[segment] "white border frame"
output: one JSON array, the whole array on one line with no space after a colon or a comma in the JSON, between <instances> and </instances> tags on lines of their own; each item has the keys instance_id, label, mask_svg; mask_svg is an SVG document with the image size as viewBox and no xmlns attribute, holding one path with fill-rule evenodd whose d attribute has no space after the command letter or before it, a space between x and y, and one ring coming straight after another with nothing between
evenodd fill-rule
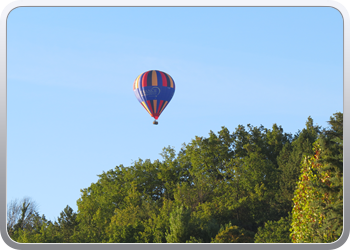
<instances>
[{"instance_id":1,"label":"white border frame","mask_svg":"<svg viewBox=\"0 0 350 250\"><path fill-rule=\"evenodd\" d=\"M318 250L338 248L344 244L348 238L350 229L349 224L349 202L347 189L350 187L349 182L344 182L344 223L343 234L336 242L330 243L310 243L306 244L302 243L276 243L272 244L252 243L253 244L243 243L229 244L221 243L217 244L213 243L197 243L193 244L189 243L176 243L172 244L162 243L141 243L137 244L131 243L81 243L77 244L61 243L52 244L48 243L35 243L27 244L15 242L9 238L6 228L6 191L7 149L7 61L6 39L7 17L12 10L18 7L95 7L99 6L108 7L128 6L133 7L155 6L172 7L178 6L187 7L193 6L250 7L332 7L338 10L341 14L343 18L344 36L344 62L343 66L344 74L343 94L344 122L344 176L347 181L350 177L349 172L346 168L349 156L347 155L350 136L349 130L345 130L350 123L350 119L347 115L347 108L350 104L349 81L349 74L350 56L349 52L350 42L350 23L349 15L344 6L337 2L328 0L293 0L266 0L262 1L256 0L218 0L214 1L210 0L204 0L200 1L192 0L172 0L168 1L154 0L143 1L141 0L130 0L126 1L114 0L52 0L48 1L40 0L20 0L8 4L1 14L0 25L0 32L1 36L0 41L0 148L0 196L5 203L2 202L0 208L0 225L1 235L5 243L10 247L16 249L31 249L35 250L48 249L60 249L64 248L71 249L113 249L117 248L130 249L138 248L141 249L176 249L186 247L194 249L210 249L214 247L222 249L230 249L233 247L241 249L250 249L254 248L271 249L305 249L305 248Z\"/></svg>"}]
</instances>

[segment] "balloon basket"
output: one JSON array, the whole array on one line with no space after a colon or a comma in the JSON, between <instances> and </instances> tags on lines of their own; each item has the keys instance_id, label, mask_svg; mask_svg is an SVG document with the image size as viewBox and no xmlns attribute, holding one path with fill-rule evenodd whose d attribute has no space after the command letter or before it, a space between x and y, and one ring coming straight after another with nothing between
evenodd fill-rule
<instances>
[{"instance_id":1,"label":"balloon basket","mask_svg":"<svg viewBox=\"0 0 350 250\"><path fill-rule=\"evenodd\" d=\"M158 125L158 121L154 120L153 123L154 125Z\"/></svg>"}]
</instances>

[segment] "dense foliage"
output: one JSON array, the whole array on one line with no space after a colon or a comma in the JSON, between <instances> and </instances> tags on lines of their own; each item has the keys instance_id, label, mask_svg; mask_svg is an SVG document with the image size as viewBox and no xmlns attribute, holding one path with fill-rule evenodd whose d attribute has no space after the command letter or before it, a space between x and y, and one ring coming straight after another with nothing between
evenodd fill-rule
<instances>
[{"instance_id":1,"label":"dense foliage","mask_svg":"<svg viewBox=\"0 0 350 250\"><path fill-rule=\"evenodd\" d=\"M265 227L260 227L259 226L258 231L255 235L255 243L292 243L290 238L291 220L292 218L291 213L290 215L286 217L282 217L279 221L267 221L264 226Z\"/></svg>"},{"instance_id":2,"label":"dense foliage","mask_svg":"<svg viewBox=\"0 0 350 250\"><path fill-rule=\"evenodd\" d=\"M158 243L199 243L302 242L331 242L341 235L343 222L342 183L342 113L335 113L330 122L331 129L322 129L314 124L310 116L306 123L306 127L294 135L284 133L282 127L274 124L271 129L249 125L245 126L239 125L232 133L224 126L218 133L210 132L208 137L196 137L182 147L178 154L170 145L162 150L162 160L153 161L140 159L127 168L121 165L99 175L99 180L81 191L81 197L77 200L78 209L76 213L67 205L56 222L47 221L45 217L33 212L25 217L27 203L23 203L21 210L8 226L8 231L11 238L18 242L43 242L86 243L114 242L123 243L135 242ZM27 224L22 223L23 219L29 217Z\"/></svg>"},{"instance_id":3,"label":"dense foliage","mask_svg":"<svg viewBox=\"0 0 350 250\"><path fill-rule=\"evenodd\" d=\"M335 117L331 117L331 129L325 131L321 134L319 139L314 143L314 155L306 157L302 163L301 172L293 200L294 204L293 211L292 230L292 242L332 242L338 239L342 235L343 221L343 135L342 131L343 125L343 117L341 113L336 113Z\"/></svg>"}]
</instances>

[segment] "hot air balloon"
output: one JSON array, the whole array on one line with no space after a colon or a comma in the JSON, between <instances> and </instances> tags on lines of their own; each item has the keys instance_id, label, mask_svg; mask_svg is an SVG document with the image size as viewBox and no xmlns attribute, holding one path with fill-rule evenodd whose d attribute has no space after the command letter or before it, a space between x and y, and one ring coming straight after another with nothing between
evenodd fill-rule
<instances>
[{"instance_id":1,"label":"hot air balloon","mask_svg":"<svg viewBox=\"0 0 350 250\"><path fill-rule=\"evenodd\" d=\"M133 86L133 90L136 97L141 104L151 116L155 119L153 124L157 125L158 123L157 119L169 103L173 96L175 91L175 83L171 76L161 71L157 70L151 70L143 73L138 76L134 82Z\"/></svg>"}]
</instances>

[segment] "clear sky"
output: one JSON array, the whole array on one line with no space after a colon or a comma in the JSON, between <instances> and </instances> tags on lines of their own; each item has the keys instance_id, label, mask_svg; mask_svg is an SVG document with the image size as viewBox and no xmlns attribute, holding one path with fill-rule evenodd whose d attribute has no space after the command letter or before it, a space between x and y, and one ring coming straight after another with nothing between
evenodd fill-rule
<instances>
[{"instance_id":1,"label":"clear sky","mask_svg":"<svg viewBox=\"0 0 350 250\"><path fill-rule=\"evenodd\" d=\"M240 124L262 125L270 129L274 123L282 126L285 132L294 134L304 128L308 116L312 117L317 124L326 127L330 116L336 112L343 112L343 18L336 9L325 7L245 7L180 7L172 8L150 7L125 7L105 8L79 7L69 8L21 7L12 11L8 18L7 29L7 201L29 196L39 204L39 213L54 221L67 204L77 211L76 201L80 198L80 189L86 188L98 180L98 175L119 165L129 166L137 159L161 159L161 149L169 145L179 151L183 143L188 143L196 136L207 136L210 130L217 132L224 126L232 132ZM174 97L159 119L159 126L152 125L153 119L138 102L132 90L132 84L139 74L152 69L162 70L172 76L176 85Z\"/></svg>"}]
</instances>

